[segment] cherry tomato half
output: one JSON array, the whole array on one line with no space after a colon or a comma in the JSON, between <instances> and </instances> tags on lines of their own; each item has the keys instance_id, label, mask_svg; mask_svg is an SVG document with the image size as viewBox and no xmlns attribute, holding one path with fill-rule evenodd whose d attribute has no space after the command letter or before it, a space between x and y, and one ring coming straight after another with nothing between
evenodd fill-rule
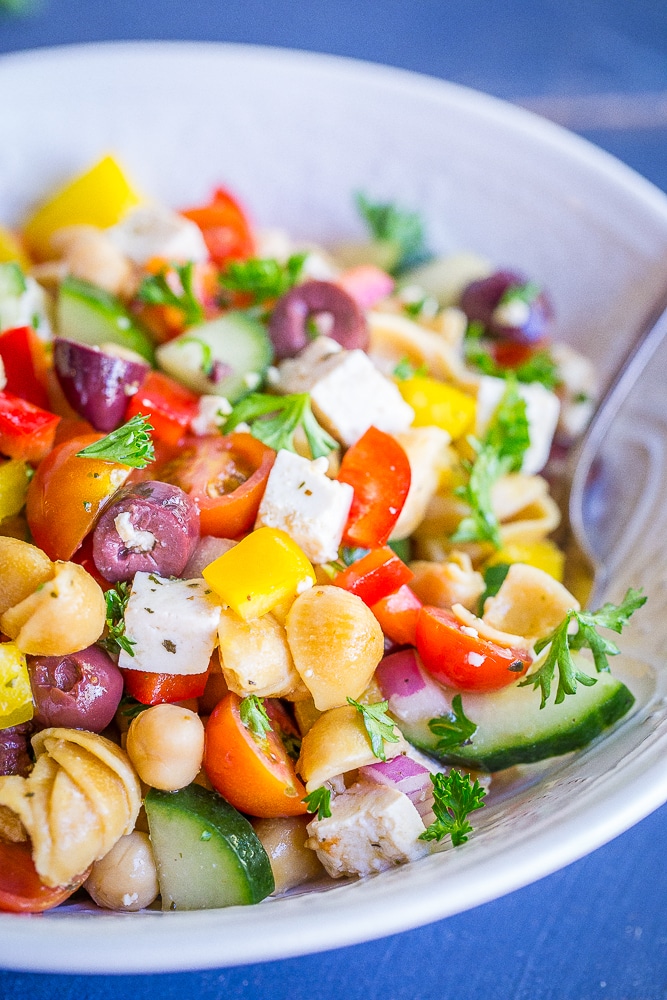
<instances>
[{"instance_id":1,"label":"cherry tomato half","mask_svg":"<svg viewBox=\"0 0 667 1000\"><path fill-rule=\"evenodd\" d=\"M32 913L41 912L59 905L76 891L88 876L90 868L66 886L51 888L42 883L36 870L31 855L31 846L27 843L8 843L0 841L0 911Z\"/></svg>"},{"instance_id":2,"label":"cherry tomato half","mask_svg":"<svg viewBox=\"0 0 667 1000\"><path fill-rule=\"evenodd\" d=\"M133 475L132 479L157 479L180 487L194 500L200 511L200 526L202 535L233 538L250 530L253 526L271 468L275 460L275 452L249 434L233 433L225 436L213 435L183 438L177 451L149 466L138 476Z\"/></svg>"},{"instance_id":3,"label":"cherry tomato half","mask_svg":"<svg viewBox=\"0 0 667 1000\"><path fill-rule=\"evenodd\" d=\"M397 521L406 500L411 481L411 471L408 458L403 448L393 437L371 426L365 433L344 455L337 479L353 486L354 496L343 538L345 544L370 548L385 545Z\"/></svg>"},{"instance_id":4,"label":"cherry tomato half","mask_svg":"<svg viewBox=\"0 0 667 1000\"><path fill-rule=\"evenodd\" d=\"M241 721L239 696L230 691L218 704L210 716L206 726L204 768L212 786L236 808L253 816L265 818L305 814L307 808L302 800L307 791L296 776L294 764L287 754L280 739L271 728L264 739L257 739Z\"/></svg>"},{"instance_id":5,"label":"cherry tomato half","mask_svg":"<svg viewBox=\"0 0 667 1000\"><path fill-rule=\"evenodd\" d=\"M451 611L431 606L423 606L417 620L416 641L417 649L428 672L443 684L462 690L493 690L501 688L519 679L527 670L532 660L530 654L526 650L501 646L479 636L475 630L461 624Z\"/></svg>"},{"instance_id":6,"label":"cherry tomato half","mask_svg":"<svg viewBox=\"0 0 667 1000\"><path fill-rule=\"evenodd\" d=\"M209 675L208 669L202 673L189 675L157 673L139 670L121 668L124 684L124 692L144 705L151 705L178 702L200 697L204 693Z\"/></svg>"},{"instance_id":7,"label":"cherry tomato half","mask_svg":"<svg viewBox=\"0 0 667 1000\"><path fill-rule=\"evenodd\" d=\"M255 251L255 245L248 219L240 205L230 193L222 188L217 188L209 205L183 210L180 214L194 222L201 230L211 258L215 264L222 265L233 259L242 259L252 256Z\"/></svg>"}]
</instances>

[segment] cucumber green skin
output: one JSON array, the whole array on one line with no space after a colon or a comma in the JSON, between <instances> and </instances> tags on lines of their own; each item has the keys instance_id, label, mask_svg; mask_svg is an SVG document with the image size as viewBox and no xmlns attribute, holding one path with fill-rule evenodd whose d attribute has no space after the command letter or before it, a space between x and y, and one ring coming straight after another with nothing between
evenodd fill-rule
<instances>
[{"instance_id":1,"label":"cucumber green skin","mask_svg":"<svg viewBox=\"0 0 667 1000\"><path fill-rule=\"evenodd\" d=\"M164 909L188 910L258 903L275 890L275 883L269 859L249 821L216 792L193 784L175 792L150 789L145 799L145 805L151 839L155 856ZM187 888L175 898L170 891L173 887L170 877L174 864L180 869L179 880L184 881ZM220 875L222 869L226 874L216 883L216 874Z\"/></svg>"},{"instance_id":2,"label":"cucumber green skin","mask_svg":"<svg viewBox=\"0 0 667 1000\"><path fill-rule=\"evenodd\" d=\"M154 365L154 347L148 334L137 325L118 299L93 285L70 276L62 283L59 293L57 309L57 320L58 332L61 337L93 346L99 346L105 343L113 343L136 352Z\"/></svg>"},{"instance_id":3,"label":"cucumber green skin","mask_svg":"<svg viewBox=\"0 0 667 1000\"><path fill-rule=\"evenodd\" d=\"M407 740L419 749L445 763L493 773L518 764L532 763L581 749L627 713L634 703L634 697L627 687L609 674L596 674L597 683L589 688L579 684L575 695L567 696L558 706L554 701L554 691L544 709L540 709L540 691L515 685L502 691L482 694L464 693L462 699L464 712L478 727L469 744L448 752L441 752L436 749L438 739L429 728L427 719L411 725L399 721L400 728Z\"/></svg>"},{"instance_id":4,"label":"cucumber green skin","mask_svg":"<svg viewBox=\"0 0 667 1000\"><path fill-rule=\"evenodd\" d=\"M225 396L232 404L258 387L249 387L245 380L246 374L255 373L262 379L273 358L273 347L265 326L257 319L241 311L231 311L209 322L188 328L183 334L158 348L157 353L158 364L167 374L196 393ZM233 373L214 383L206 375L202 368L203 352L196 344L190 345L193 340L200 341L210 352L211 360L231 366Z\"/></svg>"}]
</instances>

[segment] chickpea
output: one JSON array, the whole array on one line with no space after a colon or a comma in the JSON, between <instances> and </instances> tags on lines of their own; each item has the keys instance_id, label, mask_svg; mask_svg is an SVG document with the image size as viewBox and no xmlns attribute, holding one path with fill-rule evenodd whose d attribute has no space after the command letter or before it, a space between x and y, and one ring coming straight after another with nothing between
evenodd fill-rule
<instances>
[{"instance_id":1,"label":"chickpea","mask_svg":"<svg viewBox=\"0 0 667 1000\"><path fill-rule=\"evenodd\" d=\"M121 837L105 856L94 863L84 887L97 905L109 909L133 911L139 910L151 904L159 894L156 867L148 834L135 830L131 833Z\"/></svg>"},{"instance_id":2,"label":"chickpea","mask_svg":"<svg viewBox=\"0 0 667 1000\"><path fill-rule=\"evenodd\" d=\"M170 704L160 704L143 711L132 721L127 735L126 750L141 780L152 787L168 791L175 791L192 783L201 768L204 749L204 727L198 715L189 709Z\"/></svg>"}]
</instances>

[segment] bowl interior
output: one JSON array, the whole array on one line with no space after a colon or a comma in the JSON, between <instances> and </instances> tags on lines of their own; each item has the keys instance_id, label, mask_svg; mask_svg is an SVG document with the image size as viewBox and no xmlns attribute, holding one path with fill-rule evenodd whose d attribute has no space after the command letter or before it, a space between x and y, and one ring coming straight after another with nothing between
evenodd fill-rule
<instances>
[{"instance_id":1,"label":"bowl interior","mask_svg":"<svg viewBox=\"0 0 667 1000\"><path fill-rule=\"evenodd\" d=\"M221 183L239 194L261 227L277 227L324 244L362 233L351 199L356 190L422 211L434 250L476 250L503 266L519 268L550 290L556 304L559 337L581 347L597 363L604 380L667 285L667 198L602 151L525 112L466 89L407 73L334 58L265 49L206 44L138 43L25 53L0 60L0 91L14 95L4 110L0 170L0 221L14 223L48 190L108 152L116 154L142 191L175 207L197 202ZM605 464L608 481L590 525L613 570L608 599L618 598L630 583L644 582L652 601L645 622L630 630L619 670L637 695L637 710L609 736L582 753L513 775L513 784L498 789L466 850L445 852L366 881L269 901L252 908L194 913L89 916L66 905L41 921L0 916L0 961L5 967L69 971L153 971L236 964L330 948L401 930L472 906L531 881L586 853L631 825L667 798L667 779L660 765L667 739L666 691L659 670L667 629L659 582L667 564L661 500L667 475L663 458L667 432L660 414L662 380L654 368L628 402ZM628 453L635 455L632 478L627 476Z\"/></svg>"}]
</instances>

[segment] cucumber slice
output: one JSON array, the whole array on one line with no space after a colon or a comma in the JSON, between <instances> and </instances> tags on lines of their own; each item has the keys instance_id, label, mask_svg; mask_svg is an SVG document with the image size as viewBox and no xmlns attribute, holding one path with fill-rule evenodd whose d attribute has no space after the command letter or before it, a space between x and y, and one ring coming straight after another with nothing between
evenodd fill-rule
<instances>
[{"instance_id":1,"label":"cucumber slice","mask_svg":"<svg viewBox=\"0 0 667 1000\"><path fill-rule=\"evenodd\" d=\"M154 352L152 341L146 332L136 325L135 321L116 297L85 281L69 276L61 284L57 307L57 322L59 335L64 338L95 346L111 343L119 345L137 353L153 364Z\"/></svg>"},{"instance_id":2,"label":"cucumber slice","mask_svg":"<svg viewBox=\"0 0 667 1000\"><path fill-rule=\"evenodd\" d=\"M275 883L268 857L248 820L219 795L198 785L193 784L175 792L150 789L144 801L156 864L163 910L194 910L257 903L274 891Z\"/></svg>"},{"instance_id":3,"label":"cucumber slice","mask_svg":"<svg viewBox=\"0 0 667 1000\"><path fill-rule=\"evenodd\" d=\"M273 358L273 348L265 326L258 320L245 312L232 311L212 321L189 328L184 334L159 347L157 351L158 364L166 373L196 393L225 396L232 404L260 385Z\"/></svg>"},{"instance_id":4,"label":"cucumber slice","mask_svg":"<svg viewBox=\"0 0 667 1000\"><path fill-rule=\"evenodd\" d=\"M463 709L467 717L478 726L470 744L445 753L437 751L438 738L429 730L427 719L414 723L397 722L406 739L416 747L446 763L489 772L498 771L514 765L534 762L582 748L626 714L634 703L634 696L624 684L608 673L596 673L593 665L585 657L575 656L578 667L597 679L591 688L579 684L575 695L565 697L563 703L555 704L553 694L545 707L540 709L541 691L515 684L496 692L479 693L467 692L462 694Z\"/></svg>"}]
</instances>

